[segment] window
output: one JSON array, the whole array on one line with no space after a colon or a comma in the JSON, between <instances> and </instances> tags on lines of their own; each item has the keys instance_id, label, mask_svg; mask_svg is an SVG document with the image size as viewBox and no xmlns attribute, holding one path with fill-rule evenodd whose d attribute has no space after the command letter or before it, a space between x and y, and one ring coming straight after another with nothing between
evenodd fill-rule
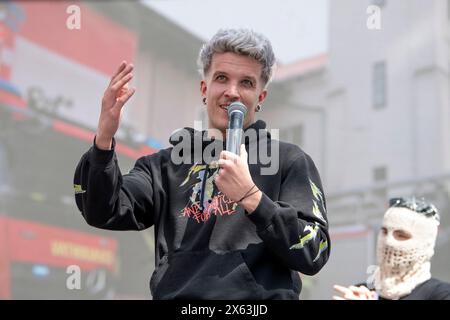
<instances>
[{"instance_id":1,"label":"window","mask_svg":"<svg viewBox=\"0 0 450 320\"><path fill-rule=\"evenodd\" d=\"M447 14L449 20L450 18L450 0L447 0Z\"/></svg>"},{"instance_id":2,"label":"window","mask_svg":"<svg viewBox=\"0 0 450 320\"><path fill-rule=\"evenodd\" d=\"M373 173L373 178L375 182L383 182L387 180L387 170L385 166L381 166L383 167L378 167L374 168Z\"/></svg>"},{"instance_id":3,"label":"window","mask_svg":"<svg viewBox=\"0 0 450 320\"><path fill-rule=\"evenodd\" d=\"M384 186L383 183L387 181L387 169L385 166L375 167L373 170L373 179L375 182L375 184L383 184L381 185L383 186L377 186L374 190L373 195L374 195L380 199L386 199L387 197L387 189L385 185Z\"/></svg>"},{"instance_id":4,"label":"window","mask_svg":"<svg viewBox=\"0 0 450 320\"><path fill-rule=\"evenodd\" d=\"M381 108L386 106L387 102L386 76L386 64L383 60L382 62L376 62L373 66L373 104L375 108Z\"/></svg>"},{"instance_id":5,"label":"window","mask_svg":"<svg viewBox=\"0 0 450 320\"><path fill-rule=\"evenodd\" d=\"M381 8L385 6L386 4L386 0L372 0L371 3L373 5L375 5Z\"/></svg>"}]
</instances>

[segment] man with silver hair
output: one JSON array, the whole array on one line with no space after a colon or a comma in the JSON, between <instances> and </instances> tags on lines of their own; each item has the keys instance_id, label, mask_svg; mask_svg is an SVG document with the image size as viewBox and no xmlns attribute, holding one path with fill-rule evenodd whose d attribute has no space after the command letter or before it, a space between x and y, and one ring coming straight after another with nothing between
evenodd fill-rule
<instances>
[{"instance_id":1,"label":"man with silver hair","mask_svg":"<svg viewBox=\"0 0 450 320\"><path fill-rule=\"evenodd\" d=\"M199 55L201 100L207 109L208 129L200 132L189 127L176 132L170 138L171 147L138 159L134 168L126 175L121 175L114 149L114 136L118 128L122 107L135 91L126 86L132 77L133 65L122 62L104 94L98 127L93 146L83 156L76 169L74 183L76 203L87 223L98 228L122 230L141 230L155 225L155 270L149 283L153 299L299 299L301 284L299 272L310 275L316 274L328 260L330 248L325 199L319 174L311 158L297 146L272 139L263 120L255 121L255 113L261 111L261 106L268 94L267 87L272 75L275 59L270 42L261 34L245 29L227 29L218 31L202 48ZM223 150L229 121L228 106L238 102L246 106L247 113L243 121L244 139L239 155ZM260 148L279 157L276 173L263 174L266 163L260 156ZM181 155L183 162L174 164L174 158ZM195 146L200 146L202 157L198 158ZM256 155L256 162L249 162L249 157Z\"/></svg>"},{"instance_id":2,"label":"man with silver hair","mask_svg":"<svg viewBox=\"0 0 450 320\"><path fill-rule=\"evenodd\" d=\"M335 289L343 295L333 297L337 300L345 299L354 300L378 299L399 300L450 300L450 284L431 277L431 259L433 255L440 221L439 213L435 206L422 200L418 200L414 198L395 198L390 200L390 207L385 213L377 244L377 257L378 265L373 276L373 283L357 286L343 287L336 284ZM367 289L374 288L374 290Z\"/></svg>"}]
</instances>

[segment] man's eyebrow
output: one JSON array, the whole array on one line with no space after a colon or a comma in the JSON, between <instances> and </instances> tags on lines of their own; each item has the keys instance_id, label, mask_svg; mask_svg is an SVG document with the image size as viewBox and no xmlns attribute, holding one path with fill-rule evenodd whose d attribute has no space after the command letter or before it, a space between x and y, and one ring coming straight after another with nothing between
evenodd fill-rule
<instances>
[{"instance_id":1,"label":"man's eyebrow","mask_svg":"<svg viewBox=\"0 0 450 320\"><path fill-rule=\"evenodd\" d=\"M222 71L218 70L220 71L215 71L213 74L213 76L221 74L225 75L229 75L224 71Z\"/></svg>"},{"instance_id":2,"label":"man's eyebrow","mask_svg":"<svg viewBox=\"0 0 450 320\"><path fill-rule=\"evenodd\" d=\"M256 80L256 78L252 76L245 76L242 78L246 79L251 80L255 82Z\"/></svg>"}]
</instances>

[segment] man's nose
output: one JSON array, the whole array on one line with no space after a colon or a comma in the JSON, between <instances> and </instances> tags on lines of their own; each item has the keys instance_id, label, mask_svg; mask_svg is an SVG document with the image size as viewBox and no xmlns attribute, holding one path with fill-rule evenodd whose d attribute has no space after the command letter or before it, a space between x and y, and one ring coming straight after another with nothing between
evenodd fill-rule
<instances>
[{"instance_id":1,"label":"man's nose","mask_svg":"<svg viewBox=\"0 0 450 320\"><path fill-rule=\"evenodd\" d=\"M227 88L225 92L225 94L226 98L232 101L235 101L239 99L240 97L239 91L236 85L234 84L230 84Z\"/></svg>"}]
</instances>

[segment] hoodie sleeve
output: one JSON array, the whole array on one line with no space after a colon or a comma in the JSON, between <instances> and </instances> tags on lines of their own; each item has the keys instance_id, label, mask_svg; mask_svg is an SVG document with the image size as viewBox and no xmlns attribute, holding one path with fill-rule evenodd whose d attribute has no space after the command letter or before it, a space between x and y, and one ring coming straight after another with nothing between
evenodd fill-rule
<instances>
[{"instance_id":1,"label":"hoodie sleeve","mask_svg":"<svg viewBox=\"0 0 450 320\"><path fill-rule=\"evenodd\" d=\"M278 201L272 201L264 192L258 207L248 217L256 224L258 234L270 250L284 262L289 268L308 275L314 275L324 266L328 259L330 251L330 240L328 232L328 223L326 213L326 205L319 174L311 158L306 154L302 152L289 166L283 178Z\"/></svg>"},{"instance_id":2,"label":"hoodie sleeve","mask_svg":"<svg viewBox=\"0 0 450 320\"><path fill-rule=\"evenodd\" d=\"M122 176L118 164L117 157L114 151L115 143L113 139L113 149L107 151L97 148L94 139L94 144L83 156L77 166L74 177L75 200L78 208L88 224L102 229L121 230L142 230L153 225L153 192L151 172L146 164L146 157L141 157L136 163L133 169L127 174Z\"/></svg>"}]
</instances>

